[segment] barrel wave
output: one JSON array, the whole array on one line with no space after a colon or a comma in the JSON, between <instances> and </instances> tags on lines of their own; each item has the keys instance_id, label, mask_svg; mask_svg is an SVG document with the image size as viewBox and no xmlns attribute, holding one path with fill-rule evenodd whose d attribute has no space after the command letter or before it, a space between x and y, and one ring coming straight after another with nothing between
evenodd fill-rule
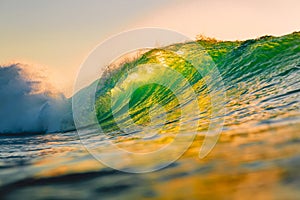
<instances>
[{"instance_id":1,"label":"barrel wave","mask_svg":"<svg viewBox=\"0 0 300 200\"><path fill-rule=\"evenodd\" d=\"M209 76L204 77L195 70L190 62L182 57L182 51L186 52L196 60L203 63L205 69L205 58L203 51L207 52L212 58L223 79L227 96L225 106L228 112L223 116L215 116L216 118L225 117L225 123L224 130L235 130L243 128L248 130L262 126L273 124L277 125L298 122L300 105L300 33L296 32L292 34L280 37L266 36L256 39L244 41L219 41L212 39L203 39L196 42L205 48L201 50L191 43L175 44L164 48L150 50L132 62L127 62L116 68L109 69L98 83L98 88L96 96L96 105L97 117L103 130L107 132L119 133L119 125L129 124L128 119L123 112L126 106L123 98L131 99L129 105L130 118L138 125L149 125L149 108L154 105L163 106L167 115L165 124L174 129L178 126L177 122L180 114L178 108L178 100L172 92L158 84L146 84L158 79L166 81L175 87L185 97L184 107L188 107L191 99L181 81L175 77L161 70L156 72L151 68L151 64L166 65L183 75L197 94L200 112L199 116L194 116L186 121L199 120L198 132L208 130L208 122L211 118L211 100L218 91L218 80L214 80L215 84L209 86L205 83ZM121 96L124 90L130 90L137 82L141 82L141 87L136 90L132 96ZM156 125L162 123L160 108L150 114ZM131 69L139 65L149 65L142 70L137 69L129 73ZM117 101L111 101L112 95ZM117 111L113 113L111 108Z\"/></svg>"},{"instance_id":2,"label":"barrel wave","mask_svg":"<svg viewBox=\"0 0 300 200\"><path fill-rule=\"evenodd\" d=\"M195 70L190 62L181 57L183 51L187 52L190 57L203 63L203 70L205 70L205 58L203 51L207 52L215 64L224 82L227 98L224 106L228 112L223 116L215 116L225 118L224 130L244 128L248 129L268 124L294 123L299 121L300 71L300 32L295 32L281 37L266 36L256 39L244 41L219 41L212 39L204 39L195 41L205 48L200 50L190 43L176 44L158 49L152 49L130 62L124 62L114 67L109 66L103 76L92 84L99 84L95 97L97 119L103 131L108 133L121 134L119 124L126 126L129 120L133 120L136 125L147 126L152 123L153 126L161 124L167 125L168 129L162 132L174 129L178 126L178 120L180 116L180 111L178 99L171 90L159 84L153 84L154 80L160 80L168 83L180 94L186 97L183 103L186 108L193 110L189 104L191 100L186 88L182 82L165 71L156 72L156 69L150 67L133 69L138 65L146 65L153 64L166 65L182 75L188 82L197 95L199 108L199 116L192 116L184 122L199 120L198 132L206 130L211 116L211 100L218 91L218 80L208 87L205 81L211 77L204 77ZM0 108L0 133L27 133L62 132L74 129L70 99L66 99L63 95L52 95L48 92L35 92L33 88L40 83L26 76L19 64L7 66L1 66L0 71L0 97L1 101ZM121 91L129 90L138 82L143 84L130 96L121 96ZM124 98L129 99L129 118L124 116L125 102ZM81 101L85 101L88 97L84 95L88 87L77 93ZM128 73L134 69L134 73ZM112 97L116 100L111 101Z\"/></svg>"}]
</instances>

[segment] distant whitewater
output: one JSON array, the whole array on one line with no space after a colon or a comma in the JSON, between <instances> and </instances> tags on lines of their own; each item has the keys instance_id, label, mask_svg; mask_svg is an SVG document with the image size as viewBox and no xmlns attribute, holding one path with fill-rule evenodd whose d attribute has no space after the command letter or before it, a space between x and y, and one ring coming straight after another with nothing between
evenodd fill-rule
<instances>
[{"instance_id":1,"label":"distant whitewater","mask_svg":"<svg viewBox=\"0 0 300 200\"><path fill-rule=\"evenodd\" d=\"M66 127L72 125L72 117L70 101L61 93L51 91L49 85L45 84L41 78L31 73L28 69L30 66L19 64L14 64L7 66L0 66L0 133L33 133L56 132L68 129Z\"/></svg>"}]
</instances>

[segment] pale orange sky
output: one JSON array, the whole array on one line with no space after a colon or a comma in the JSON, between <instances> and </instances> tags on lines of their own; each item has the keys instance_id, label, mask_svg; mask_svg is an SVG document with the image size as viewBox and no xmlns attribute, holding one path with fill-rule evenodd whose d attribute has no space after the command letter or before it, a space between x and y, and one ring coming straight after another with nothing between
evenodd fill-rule
<instances>
[{"instance_id":1,"label":"pale orange sky","mask_svg":"<svg viewBox=\"0 0 300 200\"><path fill-rule=\"evenodd\" d=\"M202 34L224 40L242 40L254 38L268 34L269 35L282 35L300 30L300 0L253 0L249 1L245 0L191 0L189 1L179 1L167 7L163 7L145 16L138 21L134 27L147 26L152 26L173 29L193 38L198 34Z\"/></svg>"},{"instance_id":2,"label":"pale orange sky","mask_svg":"<svg viewBox=\"0 0 300 200\"><path fill-rule=\"evenodd\" d=\"M73 84L80 66L90 51L98 44L110 36L129 29L145 27L160 27L174 30L193 38L198 34L203 34L225 40L232 40L253 38L264 35L282 35L300 30L300 0L253 0L249 1L235 0L155 0L148 1L132 0L115 0L108 1L84 0L50 0L46 1L30 0L25 1L11 0L0 0L0 24L1 28L0 47L0 65L15 62L23 62L48 68L52 75L50 77L64 93L70 96L73 89Z\"/></svg>"}]
</instances>

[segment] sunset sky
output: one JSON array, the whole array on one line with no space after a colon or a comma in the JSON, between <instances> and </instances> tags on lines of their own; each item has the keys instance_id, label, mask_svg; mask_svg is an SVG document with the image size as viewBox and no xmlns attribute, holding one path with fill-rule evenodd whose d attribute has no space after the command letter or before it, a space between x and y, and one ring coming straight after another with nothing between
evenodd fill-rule
<instances>
[{"instance_id":1,"label":"sunset sky","mask_svg":"<svg viewBox=\"0 0 300 200\"><path fill-rule=\"evenodd\" d=\"M108 1L84 0L28 0L24 1L14 0L0 0L0 24L1 28L0 47L0 65L18 62L41 66L47 68L65 93L70 96L76 75L81 64L93 48L107 37L129 29L145 27L158 27L171 29L193 38L198 34L202 34L224 40L241 40L266 35L282 35L300 30L300 0L254 0L250 1L232 0L153 0L149 1L137 0L112 0Z\"/></svg>"}]
</instances>

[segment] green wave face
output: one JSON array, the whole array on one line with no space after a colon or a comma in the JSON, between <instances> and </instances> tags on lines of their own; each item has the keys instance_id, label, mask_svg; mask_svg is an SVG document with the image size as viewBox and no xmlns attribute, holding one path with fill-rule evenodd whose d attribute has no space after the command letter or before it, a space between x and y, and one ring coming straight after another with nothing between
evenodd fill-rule
<instances>
[{"instance_id":1,"label":"green wave face","mask_svg":"<svg viewBox=\"0 0 300 200\"><path fill-rule=\"evenodd\" d=\"M176 129L181 118L181 109L184 108L193 112L194 108L189 105L191 100L190 89L196 94L199 107L199 116L189 116L183 122L188 124L190 120L199 120L199 132L207 130L211 115L211 100L218 91L218 84L207 87L206 82L210 75L203 77L192 64L177 53L180 49L188 52L189 56L200 64L202 70L206 71L206 60L205 51L211 57L223 79L226 95L225 105L227 112L225 116L217 116L225 118L225 130L231 130L244 126L250 128L257 127L263 124L270 123L287 122L299 119L300 100L300 33L296 32L289 35L278 37L267 36L252 40L231 42L227 41L203 40L196 42L205 49L200 49L190 43L176 44L160 49L152 49L133 61L124 63L116 69L106 72L99 82L96 97L96 108L98 121L105 132L121 133L120 125L132 129L130 122L138 126L154 126L163 123L165 131ZM159 70L152 68L151 65L162 66ZM171 69L175 72L164 70L163 66ZM181 74L179 78L173 75L175 73ZM165 83L168 87L157 83ZM184 99L183 103L178 99Z\"/></svg>"}]
</instances>

